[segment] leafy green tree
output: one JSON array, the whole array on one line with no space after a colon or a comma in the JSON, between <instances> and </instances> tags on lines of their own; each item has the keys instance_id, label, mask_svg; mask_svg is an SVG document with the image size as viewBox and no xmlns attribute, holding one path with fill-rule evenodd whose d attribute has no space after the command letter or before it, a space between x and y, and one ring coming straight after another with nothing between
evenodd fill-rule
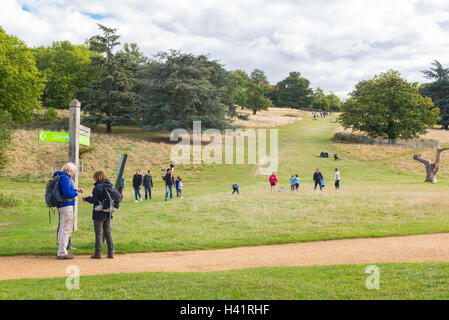
<instances>
[{"instance_id":1,"label":"leafy green tree","mask_svg":"<svg viewBox=\"0 0 449 320\"><path fill-rule=\"evenodd\" d=\"M296 109L305 108L311 108L313 101L313 91L310 87L310 81L301 76L300 72L291 72L288 77L277 84L277 86L279 89L279 96L278 103L280 107L292 108Z\"/></svg>"},{"instance_id":2,"label":"leafy green tree","mask_svg":"<svg viewBox=\"0 0 449 320\"><path fill-rule=\"evenodd\" d=\"M255 69L250 75L250 80L255 83L259 85L265 84L269 84L269 82L265 73L265 72L259 69Z\"/></svg>"},{"instance_id":3,"label":"leafy green tree","mask_svg":"<svg viewBox=\"0 0 449 320\"><path fill-rule=\"evenodd\" d=\"M445 130L449 130L449 69L442 66L440 62L434 61L432 64L433 68L423 71L426 78L433 80L433 83L424 84L420 89L421 94L432 99L436 107L440 108L440 115L441 119L437 123L442 125Z\"/></svg>"},{"instance_id":4,"label":"leafy green tree","mask_svg":"<svg viewBox=\"0 0 449 320\"><path fill-rule=\"evenodd\" d=\"M143 54L140 50L140 49L136 43L130 43L132 44L125 43L122 50L121 49L120 53L125 55L134 63L142 66L146 65L150 63L150 59Z\"/></svg>"},{"instance_id":5,"label":"leafy green tree","mask_svg":"<svg viewBox=\"0 0 449 320\"><path fill-rule=\"evenodd\" d=\"M272 104L271 100L265 97L265 91L270 91L269 85L264 75L263 71L257 69L253 71L250 77L243 71L239 70L233 71L231 72L232 82L234 85L234 90L233 97L236 104L240 106L253 111L253 114L257 114L257 111L262 110L267 110Z\"/></svg>"},{"instance_id":6,"label":"leafy green tree","mask_svg":"<svg viewBox=\"0 0 449 320\"><path fill-rule=\"evenodd\" d=\"M390 70L390 71L376 75L371 81L365 81L363 85L357 87L357 95L354 95L343 104L342 113L340 117L340 121L344 128L352 128L353 130L367 133L370 137L377 138L388 138L393 145L398 138L411 139L425 133L428 127L433 125L438 118L439 108L432 109L433 104L430 98L425 98L420 95L417 87L401 77L399 72Z\"/></svg>"},{"instance_id":7,"label":"leafy green tree","mask_svg":"<svg viewBox=\"0 0 449 320\"><path fill-rule=\"evenodd\" d=\"M136 86L144 112L143 122L144 128L154 131L168 131L179 128L192 130L193 121L201 121L204 128L213 128L222 130L228 127L232 118L237 116L232 96L232 85L228 72L216 61L211 61L204 55L196 56L175 51L171 51L157 55L157 60L149 65L142 74Z\"/></svg>"},{"instance_id":8,"label":"leafy green tree","mask_svg":"<svg viewBox=\"0 0 449 320\"><path fill-rule=\"evenodd\" d=\"M51 46L46 47L42 46L33 50L38 69L44 74L47 80L43 97L43 102L46 107L64 109L69 108L69 103L74 97L76 91L86 86L88 82L99 79L99 75L96 69L90 64L91 60L90 57L98 54L92 51L85 45L74 45L67 41L53 42Z\"/></svg>"},{"instance_id":9,"label":"leafy green tree","mask_svg":"<svg viewBox=\"0 0 449 320\"><path fill-rule=\"evenodd\" d=\"M339 112L341 111L341 106L342 102L341 100L336 94L332 93L328 95L327 94L327 99L329 99L330 103L330 108L328 108L332 111Z\"/></svg>"},{"instance_id":10,"label":"leafy green tree","mask_svg":"<svg viewBox=\"0 0 449 320\"><path fill-rule=\"evenodd\" d=\"M116 34L116 29L112 29L99 24L102 34L94 36L88 40L89 47L100 54L91 58L91 65L98 69L100 76L100 80L91 81L87 87L80 90L76 93L77 98L81 101L88 114L83 120L88 124L102 124L106 125L106 132L111 133L113 125L123 124L134 122L140 119L140 111L136 96L132 90L134 86L137 66L134 60L127 55L120 52L114 53L113 49L121 43L117 40L121 37Z\"/></svg>"},{"instance_id":11,"label":"leafy green tree","mask_svg":"<svg viewBox=\"0 0 449 320\"><path fill-rule=\"evenodd\" d=\"M12 118L10 114L10 113L3 109L0 109L0 171L4 169L6 167L7 161L7 149L11 141L11 135L12 131L11 128Z\"/></svg>"},{"instance_id":12,"label":"leafy green tree","mask_svg":"<svg viewBox=\"0 0 449 320\"><path fill-rule=\"evenodd\" d=\"M31 49L26 46L26 44L14 36L6 34L4 30L0 26L0 110L8 111L12 117L13 121L24 123L33 120L34 112L41 109L41 103L40 99L43 93L45 81L36 67L35 61Z\"/></svg>"},{"instance_id":13,"label":"leafy green tree","mask_svg":"<svg viewBox=\"0 0 449 320\"><path fill-rule=\"evenodd\" d=\"M313 95L313 108L316 110L321 110L326 111L330 109L331 102L325 94L323 90L322 89L318 87L315 91Z\"/></svg>"}]
</instances>

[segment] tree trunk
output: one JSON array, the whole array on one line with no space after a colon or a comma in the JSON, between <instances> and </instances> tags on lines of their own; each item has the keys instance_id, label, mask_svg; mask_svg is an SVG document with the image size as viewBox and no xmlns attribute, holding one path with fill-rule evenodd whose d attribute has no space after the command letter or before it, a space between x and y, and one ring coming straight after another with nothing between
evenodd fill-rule
<instances>
[{"instance_id":1,"label":"tree trunk","mask_svg":"<svg viewBox=\"0 0 449 320\"><path fill-rule=\"evenodd\" d=\"M431 163L430 160L424 159L422 158L421 154L418 154L414 155L413 159L424 164L425 165L426 173L426 178L425 182L436 184L437 182L436 176L439 169L440 157L441 153L445 151L449 150L449 148L442 149L438 148L437 148L436 152L436 156L435 163Z\"/></svg>"},{"instance_id":2,"label":"tree trunk","mask_svg":"<svg viewBox=\"0 0 449 320\"><path fill-rule=\"evenodd\" d=\"M106 131L107 133L111 133L112 131L112 125L109 123L107 123L107 127Z\"/></svg>"},{"instance_id":3,"label":"tree trunk","mask_svg":"<svg viewBox=\"0 0 449 320\"><path fill-rule=\"evenodd\" d=\"M253 111L253 115L256 115L257 114L257 110L255 108Z\"/></svg>"}]
</instances>

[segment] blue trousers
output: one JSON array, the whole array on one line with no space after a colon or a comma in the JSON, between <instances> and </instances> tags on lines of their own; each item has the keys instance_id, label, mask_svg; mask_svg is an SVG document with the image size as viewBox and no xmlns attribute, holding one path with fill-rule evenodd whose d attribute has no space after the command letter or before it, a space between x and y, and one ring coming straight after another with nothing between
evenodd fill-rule
<instances>
[{"instance_id":1,"label":"blue trousers","mask_svg":"<svg viewBox=\"0 0 449 320\"><path fill-rule=\"evenodd\" d=\"M166 188L165 200L166 199L168 199L168 194L170 191L170 199L174 198L173 197L173 185L168 185L167 183Z\"/></svg>"},{"instance_id":2,"label":"blue trousers","mask_svg":"<svg viewBox=\"0 0 449 320\"><path fill-rule=\"evenodd\" d=\"M152 198L151 188L152 187L148 186L143 187L145 188L145 200L149 199L148 198L148 194L150 199Z\"/></svg>"},{"instance_id":3,"label":"blue trousers","mask_svg":"<svg viewBox=\"0 0 449 320\"><path fill-rule=\"evenodd\" d=\"M135 191L135 200L137 201L139 196L140 199L142 199L140 188L138 189L134 189Z\"/></svg>"}]
</instances>

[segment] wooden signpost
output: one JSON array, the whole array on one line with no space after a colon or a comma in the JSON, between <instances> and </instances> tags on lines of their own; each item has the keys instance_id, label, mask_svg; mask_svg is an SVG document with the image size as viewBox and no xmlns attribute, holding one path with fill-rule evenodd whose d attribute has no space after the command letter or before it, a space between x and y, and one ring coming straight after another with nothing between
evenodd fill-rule
<instances>
[{"instance_id":1,"label":"wooden signpost","mask_svg":"<svg viewBox=\"0 0 449 320\"><path fill-rule=\"evenodd\" d=\"M52 142L69 143L68 158L68 162L74 163L76 168L76 172L72 179L74 182L74 188L78 190L80 165L79 154L79 148L80 144L89 146L90 140L91 129L80 124L80 114L81 104L77 99L71 101L69 105L70 109L69 122L69 133L63 132L58 132L40 131L38 137L38 141L43 142ZM75 198L74 215L74 231L78 231L78 198Z\"/></svg>"},{"instance_id":2,"label":"wooden signpost","mask_svg":"<svg viewBox=\"0 0 449 320\"><path fill-rule=\"evenodd\" d=\"M74 188L78 190L79 176L79 151L80 129L80 111L81 105L78 100L74 99L69 104L70 109L69 122L69 128L70 138L68 156L68 162L74 163L76 168L76 172L74 177L72 177L74 181ZM74 215L74 231L78 231L78 197L75 198Z\"/></svg>"}]
</instances>

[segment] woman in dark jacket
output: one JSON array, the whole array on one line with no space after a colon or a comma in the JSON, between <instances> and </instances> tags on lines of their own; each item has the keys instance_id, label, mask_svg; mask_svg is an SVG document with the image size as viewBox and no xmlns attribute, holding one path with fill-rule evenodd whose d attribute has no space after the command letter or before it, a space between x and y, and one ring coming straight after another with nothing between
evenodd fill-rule
<instances>
[{"instance_id":1,"label":"woman in dark jacket","mask_svg":"<svg viewBox=\"0 0 449 320\"><path fill-rule=\"evenodd\" d=\"M95 235L95 253L90 257L93 259L101 259L103 240L106 239L108 250L108 258L113 259L115 253L113 240L111 232L111 225L112 213L101 211L96 211L95 208L102 203L100 202L104 197L105 187L112 187L111 182L107 178L103 170L95 173L93 177L95 182L91 197L84 197L83 201L93 204L93 216Z\"/></svg>"}]
</instances>

